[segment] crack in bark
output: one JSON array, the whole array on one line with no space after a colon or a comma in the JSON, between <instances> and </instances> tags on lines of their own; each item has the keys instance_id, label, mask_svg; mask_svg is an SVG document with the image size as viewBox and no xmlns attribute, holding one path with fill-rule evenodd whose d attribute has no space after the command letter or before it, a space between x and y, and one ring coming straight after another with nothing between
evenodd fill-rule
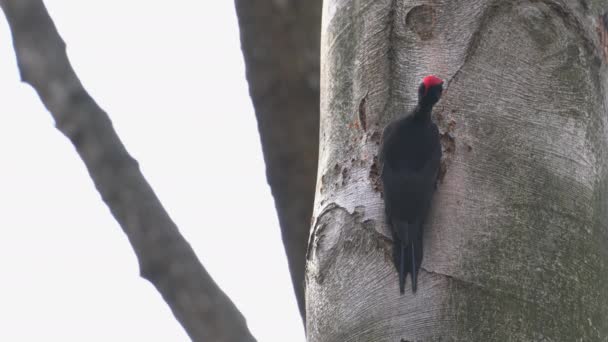
<instances>
[{"instance_id":1,"label":"crack in bark","mask_svg":"<svg viewBox=\"0 0 608 342\"><path fill-rule=\"evenodd\" d=\"M392 0L391 2L389 11L387 17L386 30L388 30L388 45L386 54L387 56L388 69L387 86L387 90L388 96L382 112L385 115L388 109L390 109L391 104L394 97L394 84L395 58L396 58L394 49L395 43L397 38L395 32L395 25L396 0Z\"/></svg>"},{"instance_id":2,"label":"crack in bark","mask_svg":"<svg viewBox=\"0 0 608 342\"><path fill-rule=\"evenodd\" d=\"M315 217L312 226L311 232L308 240L308 244L305 259L310 261L310 256L315 237L318 233L319 229L319 222L325 215L334 210L339 209L344 209L348 214L348 210L334 202L329 203L321 210L320 214ZM309 272L305 272L306 275Z\"/></svg>"},{"instance_id":3,"label":"crack in bark","mask_svg":"<svg viewBox=\"0 0 608 342\"><path fill-rule=\"evenodd\" d=\"M359 104L359 108L358 112L359 116L359 121L361 125L361 127L364 132L367 131L367 123L366 102L368 94L368 92L366 92L366 93L361 99Z\"/></svg>"},{"instance_id":4,"label":"crack in bark","mask_svg":"<svg viewBox=\"0 0 608 342\"><path fill-rule=\"evenodd\" d=\"M420 267L425 273L436 276L440 276L444 277L453 282L458 283L466 287L473 287L493 297L498 298L501 296L520 302L536 306L538 305L538 303L519 297L511 292L501 291L495 288L491 288L481 284L468 280L463 279L456 276L436 271L432 271L424 267Z\"/></svg>"},{"instance_id":5,"label":"crack in bark","mask_svg":"<svg viewBox=\"0 0 608 342\"><path fill-rule=\"evenodd\" d=\"M500 0L496 0L486 7L481 15L481 20L477 28L474 30L472 35L465 50L465 55L462 63L461 64L447 82L445 94L447 96L452 81L457 81L458 77L476 51L481 41L482 35L485 32L486 28L494 17L504 6L511 5L510 3Z\"/></svg>"}]
</instances>

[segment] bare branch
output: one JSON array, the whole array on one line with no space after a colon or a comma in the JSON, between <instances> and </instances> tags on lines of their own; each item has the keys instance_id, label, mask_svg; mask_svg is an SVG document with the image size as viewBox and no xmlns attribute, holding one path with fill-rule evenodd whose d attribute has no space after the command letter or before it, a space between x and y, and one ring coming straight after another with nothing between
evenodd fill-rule
<instances>
[{"instance_id":1,"label":"bare branch","mask_svg":"<svg viewBox=\"0 0 608 342\"><path fill-rule=\"evenodd\" d=\"M246 325L245 319L230 300L215 283L199 261L193 250L180 233L140 171L136 160L129 155L116 133L108 116L95 102L83 87L70 64L65 51L65 45L41 0L0 0L0 5L9 23L22 80L32 85L55 120L57 128L70 139L86 166L97 189L128 237L138 258L141 276L150 281L159 291L191 338L196 341L255 341Z\"/></svg>"}]
</instances>

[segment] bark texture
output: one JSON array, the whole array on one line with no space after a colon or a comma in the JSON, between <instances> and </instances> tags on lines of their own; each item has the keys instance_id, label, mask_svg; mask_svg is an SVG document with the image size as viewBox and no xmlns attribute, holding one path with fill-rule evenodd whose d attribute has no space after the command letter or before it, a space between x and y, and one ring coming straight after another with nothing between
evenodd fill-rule
<instances>
[{"instance_id":1,"label":"bark texture","mask_svg":"<svg viewBox=\"0 0 608 342\"><path fill-rule=\"evenodd\" d=\"M100 108L82 86L68 60L63 42L42 1L38 0L0 0L0 5L8 20L22 80L33 87L55 120L57 128L71 141L85 164L99 193L128 237L138 259L141 275L156 287L193 341L256 341L249 332L244 318L229 299L218 287L200 263L191 247L178 230L141 173L136 160L129 155L116 133L107 114Z\"/></svg>"},{"instance_id":2,"label":"bark texture","mask_svg":"<svg viewBox=\"0 0 608 342\"><path fill-rule=\"evenodd\" d=\"M321 12L321 0L297 1L263 1L235 0L240 27L242 48L245 61L250 92L257 119L267 171L267 177L275 202L292 280L301 315L305 318L304 303L304 273L306 246L309 233L313 204L318 155L319 105L319 55Z\"/></svg>"},{"instance_id":3,"label":"bark texture","mask_svg":"<svg viewBox=\"0 0 608 342\"><path fill-rule=\"evenodd\" d=\"M308 341L598 341L608 339L608 190L607 69L601 53L605 50L605 23L601 16L608 8L607 1L532 0L528 1L479 0L433 1L361 0L325 0L323 11L321 51L321 118L319 170L312 232L307 259L306 290ZM390 233L385 224L376 156L383 127L397 115L403 115L415 105L417 84L429 72L446 79L447 89L433 113L442 135L443 171L425 232L423 265L418 280L418 293L399 296L397 273L391 263Z\"/></svg>"}]
</instances>

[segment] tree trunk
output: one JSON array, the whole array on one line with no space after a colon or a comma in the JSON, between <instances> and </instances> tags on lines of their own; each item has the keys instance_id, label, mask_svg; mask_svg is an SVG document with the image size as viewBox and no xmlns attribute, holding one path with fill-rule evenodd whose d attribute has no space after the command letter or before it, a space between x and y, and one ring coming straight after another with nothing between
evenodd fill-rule
<instances>
[{"instance_id":1,"label":"tree trunk","mask_svg":"<svg viewBox=\"0 0 608 342\"><path fill-rule=\"evenodd\" d=\"M304 289L304 271L306 247L314 198L314 188L318 156L319 98L319 50L321 11L321 0L291 1L265 1L235 0L241 36L241 44L245 62L250 93L255 110L264 155L267 177L274 198L292 281L301 316L305 318Z\"/></svg>"},{"instance_id":2,"label":"tree trunk","mask_svg":"<svg viewBox=\"0 0 608 342\"><path fill-rule=\"evenodd\" d=\"M607 99L605 55L605 21L600 19L607 1L508 1L496 0L454 1L324 0L321 49L321 118L319 170L312 231L308 249L306 283L308 341L595 341L608 339L608 274ZM391 238L384 219L377 153L383 127L396 116L404 114L415 105L417 84L429 72L446 79L447 90L432 114L441 129L443 149L442 173L424 235L424 256L416 293L399 294L397 274L391 261Z\"/></svg>"}]
</instances>

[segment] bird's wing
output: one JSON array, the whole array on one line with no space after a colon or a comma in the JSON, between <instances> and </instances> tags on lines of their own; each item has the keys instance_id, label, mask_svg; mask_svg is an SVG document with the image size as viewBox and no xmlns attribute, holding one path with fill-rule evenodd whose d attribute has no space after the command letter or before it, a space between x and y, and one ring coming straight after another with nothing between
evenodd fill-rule
<instances>
[{"instance_id":1,"label":"bird's wing","mask_svg":"<svg viewBox=\"0 0 608 342\"><path fill-rule=\"evenodd\" d=\"M382 138L382 146L379 151L378 159L380 171L381 176L382 175L384 170L384 150L383 146L386 146L388 140L392 135L394 132L396 126L396 122L391 122L391 123L387 125L383 131Z\"/></svg>"}]
</instances>

